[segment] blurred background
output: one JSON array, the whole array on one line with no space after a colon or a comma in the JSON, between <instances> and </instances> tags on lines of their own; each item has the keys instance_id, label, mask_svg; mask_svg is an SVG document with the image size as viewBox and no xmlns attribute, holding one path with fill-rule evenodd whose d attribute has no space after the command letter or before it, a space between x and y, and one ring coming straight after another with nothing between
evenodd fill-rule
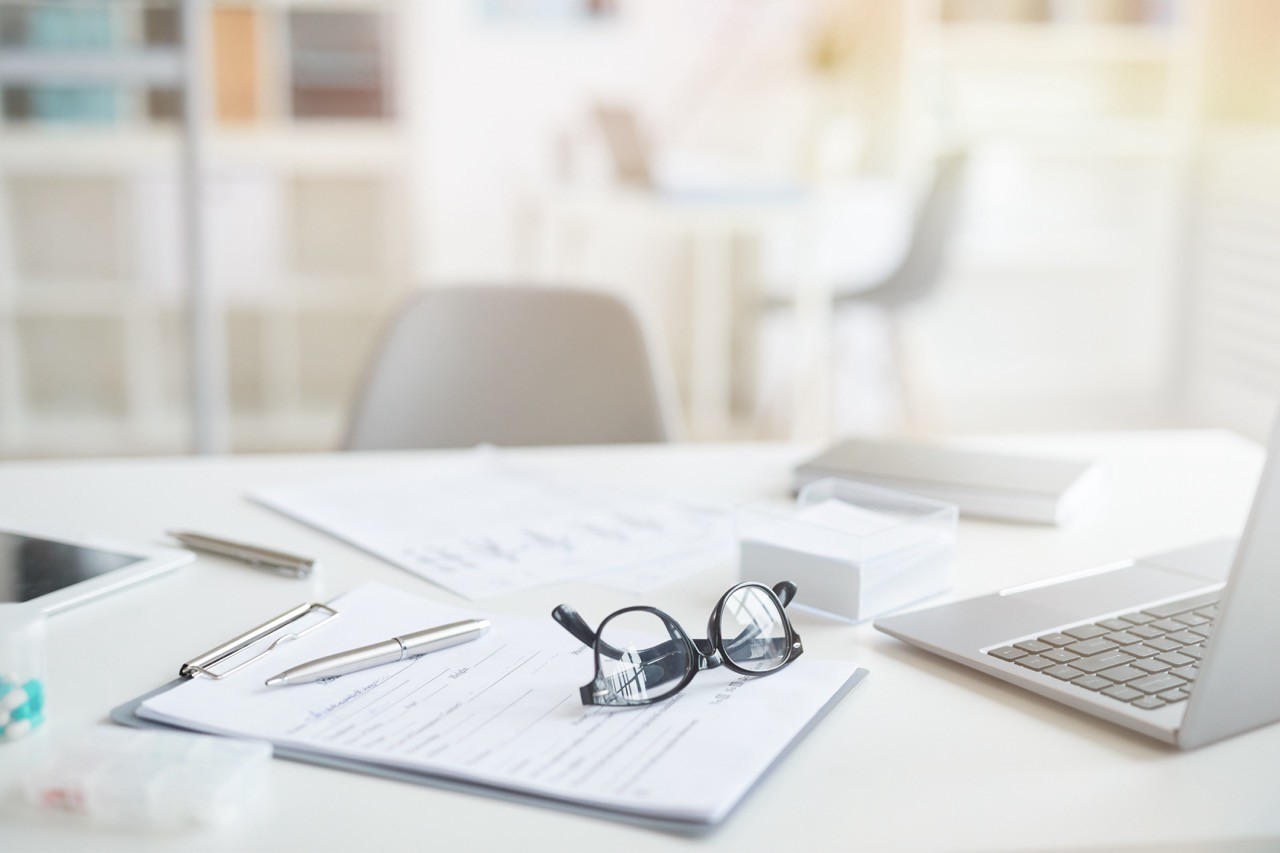
<instances>
[{"instance_id":1,"label":"blurred background","mask_svg":"<svg viewBox=\"0 0 1280 853\"><path fill-rule=\"evenodd\" d=\"M337 448L363 368L392 310L417 288L462 284L566 285L621 293L638 306L673 374L690 440L729 440L1215 425L1262 437L1280 388L1280 7L1272 0L260 0L176 2L0 0L0 457L318 450Z\"/></svg>"}]
</instances>

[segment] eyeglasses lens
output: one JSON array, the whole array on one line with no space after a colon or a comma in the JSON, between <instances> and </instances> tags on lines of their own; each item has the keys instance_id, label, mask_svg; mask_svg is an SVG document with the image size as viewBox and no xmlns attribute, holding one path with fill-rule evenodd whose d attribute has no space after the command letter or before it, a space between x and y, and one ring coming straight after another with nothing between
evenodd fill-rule
<instances>
[{"instance_id":1,"label":"eyeglasses lens","mask_svg":"<svg viewBox=\"0 0 1280 853\"><path fill-rule=\"evenodd\" d=\"M721 611L720 633L726 656L739 667L754 672L767 672L782 666L788 656L786 619L777 601L763 589L749 586L736 590L727 598Z\"/></svg>"},{"instance_id":2,"label":"eyeglasses lens","mask_svg":"<svg viewBox=\"0 0 1280 853\"><path fill-rule=\"evenodd\" d=\"M597 655L600 673L613 696L627 701L656 700L671 694L680 684L690 665L688 646L684 638L663 619L647 611L628 611L611 616L600 629Z\"/></svg>"}]
</instances>

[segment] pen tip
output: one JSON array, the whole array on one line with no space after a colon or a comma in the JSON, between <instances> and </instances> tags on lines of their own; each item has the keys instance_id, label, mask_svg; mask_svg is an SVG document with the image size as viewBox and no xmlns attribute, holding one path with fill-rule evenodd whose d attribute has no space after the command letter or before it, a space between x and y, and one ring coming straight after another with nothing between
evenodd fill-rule
<instances>
[{"instance_id":1,"label":"pen tip","mask_svg":"<svg viewBox=\"0 0 1280 853\"><path fill-rule=\"evenodd\" d=\"M266 686L273 686L279 684L284 684L286 680L283 676L275 676L268 679L265 683Z\"/></svg>"}]
</instances>

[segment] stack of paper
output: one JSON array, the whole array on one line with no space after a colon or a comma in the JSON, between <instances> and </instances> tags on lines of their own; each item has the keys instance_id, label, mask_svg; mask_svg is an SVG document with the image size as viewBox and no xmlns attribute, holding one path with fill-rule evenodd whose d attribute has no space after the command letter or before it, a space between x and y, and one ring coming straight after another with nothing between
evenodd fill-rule
<instances>
[{"instance_id":1,"label":"stack of paper","mask_svg":"<svg viewBox=\"0 0 1280 853\"><path fill-rule=\"evenodd\" d=\"M404 464L382 474L332 477L260 488L251 493L257 501L362 548L390 562L470 599L583 577L636 592L655 587L712 564L732 545L732 518L721 507L674 497L635 493L557 479L483 456L446 463L438 460Z\"/></svg>"},{"instance_id":2,"label":"stack of paper","mask_svg":"<svg viewBox=\"0 0 1280 853\"><path fill-rule=\"evenodd\" d=\"M369 583L331 602L340 615L327 627L290 642L221 681L197 678L144 700L135 713L147 720L206 732L266 739L284 756L399 778L438 784L690 829L719 823L774 763L866 673L851 663L819 660L808 655L769 677L751 678L720 669L703 672L674 698L638 709L583 707L577 689L593 677L593 654L549 618L491 616L492 629L478 640L397 663L299 686L265 688L265 678L304 661L411 631L475 615Z\"/></svg>"},{"instance_id":3,"label":"stack of paper","mask_svg":"<svg viewBox=\"0 0 1280 853\"><path fill-rule=\"evenodd\" d=\"M954 541L955 507L944 507L928 517L910 518L858 506L843 500L833 499L812 504L789 516L759 517L744 525L740 541L741 578L771 585L782 578L797 583L796 604L854 621L862 621L911 604L949 589Z\"/></svg>"}]
</instances>

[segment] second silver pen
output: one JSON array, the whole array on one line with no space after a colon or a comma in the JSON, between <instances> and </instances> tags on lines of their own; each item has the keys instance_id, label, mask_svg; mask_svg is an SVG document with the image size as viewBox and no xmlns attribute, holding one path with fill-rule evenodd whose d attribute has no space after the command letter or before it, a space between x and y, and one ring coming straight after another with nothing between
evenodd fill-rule
<instances>
[{"instance_id":1,"label":"second silver pen","mask_svg":"<svg viewBox=\"0 0 1280 853\"><path fill-rule=\"evenodd\" d=\"M265 682L267 686L300 684L337 676L427 653L477 639L491 626L486 619L472 619L442 625L320 658L292 668L270 678Z\"/></svg>"}]
</instances>

